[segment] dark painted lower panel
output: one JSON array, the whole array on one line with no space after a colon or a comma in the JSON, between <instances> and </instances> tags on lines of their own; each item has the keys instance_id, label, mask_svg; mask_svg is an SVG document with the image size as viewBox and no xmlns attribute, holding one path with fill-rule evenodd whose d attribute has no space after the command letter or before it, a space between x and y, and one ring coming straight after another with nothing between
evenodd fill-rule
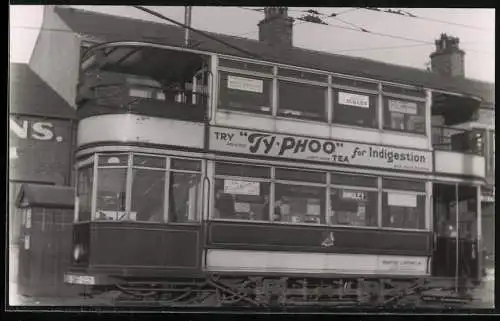
<instances>
[{"instance_id":1,"label":"dark painted lower panel","mask_svg":"<svg viewBox=\"0 0 500 321\"><path fill-rule=\"evenodd\" d=\"M200 238L201 226L178 226L155 224L126 223L92 222L90 231L91 235L89 261L89 266L94 267L109 268L110 270L123 269L132 271L149 270L155 271L168 270L195 270L201 268Z\"/></svg>"},{"instance_id":2,"label":"dark painted lower panel","mask_svg":"<svg viewBox=\"0 0 500 321\"><path fill-rule=\"evenodd\" d=\"M208 229L207 248L254 250L311 252L332 253L374 254L415 255L422 256L431 255L431 250L432 233L428 232L402 231L396 231L319 226L296 226L276 224L259 224L244 222L208 222ZM333 237L333 242L328 242L331 233Z\"/></svg>"}]
</instances>

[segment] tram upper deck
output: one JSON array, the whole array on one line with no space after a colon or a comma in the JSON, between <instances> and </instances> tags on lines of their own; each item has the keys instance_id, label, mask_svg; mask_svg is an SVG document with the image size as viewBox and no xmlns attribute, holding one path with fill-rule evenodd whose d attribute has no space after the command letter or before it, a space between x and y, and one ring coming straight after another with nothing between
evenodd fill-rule
<instances>
[{"instance_id":1,"label":"tram upper deck","mask_svg":"<svg viewBox=\"0 0 500 321\"><path fill-rule=\"evenodd\" d=\"M299 145L305 138L322 140L362 143L377 148L377 156L386 147L409 149L393 152L412 156L414 151L434 151L435 167L447 174L484 178L483 135L480 131L469 131L452 127L475 118L480 100L475 97L412 86L272 63L226 56L212 53L137 42L102 43L91 48L83 55L78 98L78 113L80 120L78 145L115 141L174 145L192 148L204 149L205 140L226 140L241 129L257 135L291 135ZM101 133L96 138L96 129L107 128L107 137ZM459 164L452 169L447 168L451 161ZM174 141L164 136L184 137Z\"/></svg>"}]
</instances>

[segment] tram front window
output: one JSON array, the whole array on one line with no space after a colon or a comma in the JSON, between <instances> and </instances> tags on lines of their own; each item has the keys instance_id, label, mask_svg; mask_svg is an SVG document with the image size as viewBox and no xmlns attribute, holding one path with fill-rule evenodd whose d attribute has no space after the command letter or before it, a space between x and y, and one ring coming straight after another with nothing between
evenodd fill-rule
<instances>
[{"instance_id":1,"label":"tram front window","mask_svg":"<svg viewBox=\"0 0 500 321\"><path fill-rule=\"evenodd\" d=\"M169 219L172 222L178 223L198 221L198 214L201 210L201 178L199 173L189 173L171 172L170 176Z\"/></svg>"},{"instance_id":2,"label":"tram front window","mask_svg":"<svg viewBox=\"0 0 500 321\"><path fill-rule=\"evenodd\" d=\"M154 222L159 223L164 221L164 200L165 172L163 171L148 169L140 169L134 168L133 171L132 194L131 203L131 213L136 213L135 221Z\"/></svg>"},{"instance_id":3,"label":"tram front window","mask_svg":"<svg viewBox=\"0 0 500 321\"><path fill-rule=\"evenodd\" d=\"M92 198L93 176L93 166L86 166L78 170L77 196L78 198L78 221L89 221L91 216L92 204Z\"/></svg>"},{"instance_id":4,"label":"tram front window","mask_svg":"<svg viewBox=\"0 0 500 321\"><path fill-rule=\"evenodd\" d=\"M122 219L123 215L125 215L125 210L126 180L127 172L126 168L99 168L98 173L97 199L96 206L96 220L117 220Z\"/></svg>"}]
</instances>

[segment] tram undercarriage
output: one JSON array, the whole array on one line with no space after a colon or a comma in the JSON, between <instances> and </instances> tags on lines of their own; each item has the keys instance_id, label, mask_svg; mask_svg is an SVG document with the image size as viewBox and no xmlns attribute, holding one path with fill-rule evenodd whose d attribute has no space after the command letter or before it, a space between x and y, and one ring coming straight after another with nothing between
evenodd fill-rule
<instances>
[{"instance_id":1,"label":"tram undercarriage","mask_svg":"<svg viewBox=\"0 0 500 321\"><path fill-rule=\"evenodd\" d=\"M148 280L123 280L117 283L99 286L87 287L84 295L89 298L96 299L107 305L122 306L215 307L252 307L257 308L296 307L373 308L419 308L446 307L453 308L465 305L473 300L470 292L477 284L468 279L438 278L433 277L425 278L352 277L318 278L249 276L234 277L223 275L210 275L205 278L182 280Z\"/></svg>"}]
</instances>

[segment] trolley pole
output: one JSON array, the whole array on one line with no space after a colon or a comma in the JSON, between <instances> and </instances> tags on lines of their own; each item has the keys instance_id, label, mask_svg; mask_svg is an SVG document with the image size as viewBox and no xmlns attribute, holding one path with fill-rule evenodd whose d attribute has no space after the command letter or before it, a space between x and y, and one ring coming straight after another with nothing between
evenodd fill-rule
<instances>
[{"instance_id":1,"label":"trolley pole","mask_svg":"<svg viewBox=\"0 0 500 321\"><path fill-rule=\"evenodd\" d=\"M188 27L191 27L192 8L192 6L185 6L185 16L184 23L187 27L185 29L185 46L188 47L189 45L189 41L190 31Z\"/></svg>"}]
</instances>

